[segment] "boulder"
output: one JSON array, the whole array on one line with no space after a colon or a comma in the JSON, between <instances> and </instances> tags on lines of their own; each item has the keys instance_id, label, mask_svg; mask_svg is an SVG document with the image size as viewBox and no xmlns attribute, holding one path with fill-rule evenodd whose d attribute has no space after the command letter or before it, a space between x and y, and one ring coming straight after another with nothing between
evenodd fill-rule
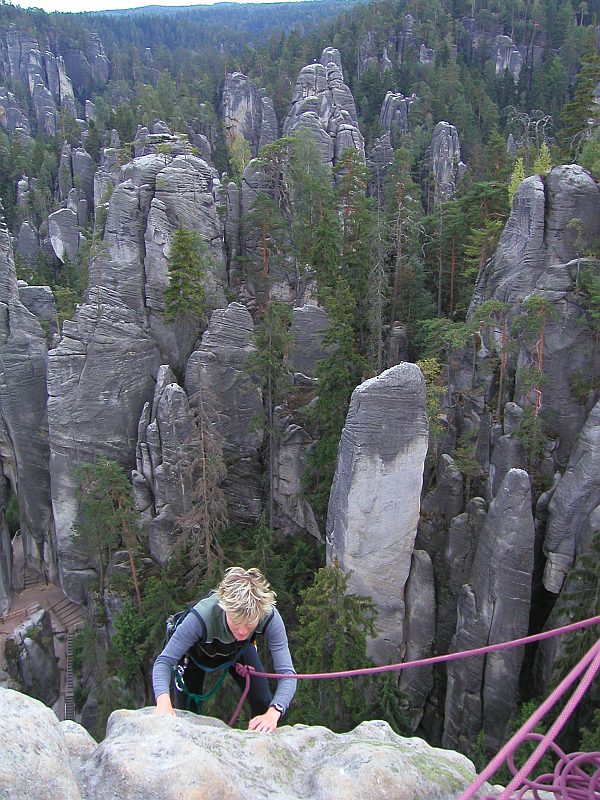
<instances>
[{"instance_id":1,"label":"boulder","mask_svg":"<svg viewBox=\"0 0 600 800\"><path fill-rule=\"evenodd\" d=\"M201 346L191 354L186 370L185 389L191 399L200 389L211 393L218 420L216 424L224 443L224 455L228 474L223 485L228 504L230 521L255 525L262 511L262 475L260 452L263 439L263 429L256 421L262 419L263 405L258 381L250 375L248 360L256 350L252 340L254 329L252 318L246 308L239 303L231 303L226 309L213 312L208 328L203 335Z\"/></svg>"},{"instance_id":2,"label":"boulder","mask_svg":"<svg viewBox=\"0 0 600 800\"><path fill-rule=\"evenodd\" d=\"M28 221L24 221L21 225L17 238L16 253L23 268L32 273L37 268L40 249L38 233L34 225Z\"/></svg>"},{"instance_id":3,"label":"boulder","mask_svg":"<svg viewBox=\"0 0 600 800\"><path fill-rule=\"evenodd\" d=\"M529 476L524 470L510 469L490 507L477 546L468 583L462 586L457 603L458 617L456 632L451 644L451 651L461 651L518 638L528 634L534 552L534 533ZM523 654L522 649L511 649L449 663L447 667L447 687L443 744L447 747L458 747L467 752L472 750L480 730L484 731L486 748L497 751L504 742L509 721L515 707Z\"/></svg>"},{"instance_id":4,"label":"boulder","mask_svg":"<svg viewBox=\"0 0 600 800\"><path fill-rule=\"evenodd\" d=\"M345 800L359 796L367 800L380 800L384 795L400 800L456 800L476 776L471 762L460 754L437 749L416 738L407 739L396 735L384 721L364 722L349 733L335 734L323 727L283 726L266 740L264 734L232 729L214 719L178 711L176 718L156 716L151 709L114 711L109 720L106 737L99 746L74 722L59 723L51 712L37 701L10 690L0 688L0 731L4 745L0 777L12 800L54 800L58 797L70 800L92 797L98 800L207 800L220 797L242 800L259 794L281 800ZM487 783L474 797L479 799L493 790Z\"/></svg>"},{"instance_id":5,"label":"boulder","mask_svg":"<svg viewBox=\"0 0 600 800\"><path fill-rule=\"evenodd\" d=\"M57 800L83 800L70 764L69 752L59 721L51 710L37 700L9 689L0 688L0 737L2 741L2 757L0 761L0 783L10 800Z\"/></svg>"},{"instance_id":6,"label":"boulder","mask_svg":"<svg viewBox=\"0 0 600 800\"><path fill-rule=\"evenodd\" d=\"M370 596L377 607L376 635L370 646L370 654L377 663L398 662L404 653L405 587L409 574L418 521L424 462L428 444L428 431L424 378L416 365L404 362L357 386L353 394L340 442L337 466L329 502L327 522L327 562L337 560L344 571L350 574L348 583L349 591Z\"/></svg>"},{"instance_id":7,"label":"boulder","mask_svg":"<svg viewBox=\"0 0 600 800\"><path fill-rule=\"evenodd\" d=\"M410 97L406 97L401 93L397 93L389 91L386 95L383 102L380 114L380 121L382 129L390 134L391 142L396 147L400 137L408 133L409 129L409 115L411 107L418 99L414 93Z\"/></svg>"}]
</instances>

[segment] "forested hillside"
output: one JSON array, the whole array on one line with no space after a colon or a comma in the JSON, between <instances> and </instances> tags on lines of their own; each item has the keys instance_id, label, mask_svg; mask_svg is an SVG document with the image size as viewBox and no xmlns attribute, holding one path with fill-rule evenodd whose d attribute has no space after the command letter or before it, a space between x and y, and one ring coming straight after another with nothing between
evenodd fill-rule
<instances>
[{"instance_id":1,"label":"forested hillside","mask_svg":"<svg viewBox=\"0 0 600 800\"><path fill-rule=\"evenodd\" d=\"M598 1L413 0L346 3L316 2L107 14L51 15L0 5L0 187L5 223L0 230L0 367L0 613L8 613L20 581L12 567L18 530L27 570L59 583L69 599L85 608L88 622L75 638L76 717L100 738L111 709L151 703L150 668L162 642L165 617L211 588L228 564L259 565L274 584L299 671L334 670L403 661L509 639L598 613L598 531L600 527L600 269L600 170ZM374 717L481 761L498 748L529 704L544 696L582 654L588 640L584 633L554 645L448 667L390 674L353 685L303 683L288 719L342 731ZM563 736L563 747L598 749L597 697L593 692ZM41 677L25 674L17 645L8 671L18 686L39 697ZM237 701L228 683L206 709L224 718ZM45 702L55 703L59 688L44 686Z\"/></svg>"}]
</instances>

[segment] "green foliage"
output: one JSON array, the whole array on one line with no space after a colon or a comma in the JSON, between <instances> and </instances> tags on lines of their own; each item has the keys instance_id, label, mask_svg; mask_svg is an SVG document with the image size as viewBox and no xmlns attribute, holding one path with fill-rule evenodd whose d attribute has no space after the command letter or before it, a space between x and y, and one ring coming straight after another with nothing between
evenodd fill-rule
<instances>
[{"instance_id":1,"label":"green foliage","mask_svg":"<svg viewBox=\"0 0 600 800\"><path fill-rule=\"evenodd\" d=\"M518 438L522 445L527 459L528 469L531 471L540 461L546 441L546 437L544 433L542 418L535 413L535 407L529 404L524 410L521 418L512 435Z\"/></svg>"},{"instance_id":2,"label":"green foliage","mask_svg":"<svg viewBox=\"0 0 600 800\"><path fill-rule=\"evenodd\" d=\"M241 178L244 170L252 157L251 149L247 140L242 136L236 135L230 145L230 159L233 170L233 176L236 181L241 182Z\"/></svg>"},{"instance_id":3,"label":"green foliage","mask_svg":"<svg viewBox=\"0 0 600 800\"><path fill-rule=\"evenodd\" d=\"M206 294L203 282L212 265L212 260L207 246L195 232L181 226L174 232L169 255L169 285L165 291L165 319L172 322L179 316L190 315L198 319L203 319L207 313Z\"/></svg>"},{"instance_id":4,"label":"green foliage","mask_svg":"<svg viewBox=\"0 0 600 800\"><path fill-rule=\"evenodd\" d=\"M126 600L123 609L114 619L115 634L110 642L118 658L118 672L125 682L133 684L143 676L142 668L147 650L146 639L147 623L130 601Z\"/></svg>"},{"instance_id":5,"label":"green foliage","mask_svg":"<svg viewBox=\"0 0 600 800\"><path fill-rule=\"evenodd\" d=\"M533 173L543 176L549 172L552 166L552 160L549 148L544 140L541 145L538 155L533 165Z\"/></svg>"},{"instance_id":6,"label":"green foliage","mask_svg":"<svg viewBox=\"0 0 600 800\"><path fill-rule=\"evenodd\" d=\"M107 567L113 552L123 542L130 553L133 576L135 581L136 577L133 559L137 545L137 530L139 515L134 511L132 489L127 475L120 465L100 454L95 464L83 464L76 469L75 476L77 481L76 498L79 504L79 512L76 525L74 529L77 541L87 556L92 559L99 574L100 594L104 591Z\"/></svg>"},{"instance_id":7,"label":"green foliage","mask_svg":"<svg viewBox=\"0 0 600 800\"><path fill-rule=\"evenodd\" d=\"M512 206L515 193L520 184L524 181L526 177L523 158L519 157L516 161L515 165L508 187L508 196L509 206Z\"/></svg>"},{"instance_id":8,"label":"green foliage","mask_svg":"<svg viewBox=\"0 0 600 800\"><path fill-rule=\"evenodd\" d=\"M508 738L518 731L537 709L542 701L532 700L524 703L520 706L517 713L511 721L509 731ZM518 749L515 754L515 765L518 770L526 761L536 748L538 741L526 740ZM534 771L534 775L538 776L552 771L554 766L552 756L548 751L538 763ZM513 775L505 764L494 776L494 782L506 786L510 781ZM545 734L549 726L545 719L534 728L534 733ZM488 760L494 754L487 752Z\"/></svg>"},{"instance_id":9,"label":"green foliage","mask_svg":"<svg viewBox=\"0 0 600 800\"><path fill-rule=\"evenodd\" d=\"M296 637L296 659L299 672L323 672L344 670L369 665L367 654L367 637L374 635L375 610L369 598L354 594L347 594L348 576L336 564L318 570L313 584L302 593L302 602L298 609L300 625ZM337 732L349 730L362 720L365 708L363 698L369 684L366 679L335 681L305 681L298 688L298 698L294 705L294 718L307 724L324 725Z\"/></svg>"}]
</instances>

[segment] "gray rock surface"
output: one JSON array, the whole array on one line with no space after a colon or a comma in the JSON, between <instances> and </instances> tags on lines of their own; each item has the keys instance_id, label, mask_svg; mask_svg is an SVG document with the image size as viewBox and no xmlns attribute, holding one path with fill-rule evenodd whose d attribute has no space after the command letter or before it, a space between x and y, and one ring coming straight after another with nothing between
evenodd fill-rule
<instances>
[{"instance_id":1,"label":"gray rock surface","mask_svg":"<svg viewBox=\"0 0 600 800\"><path fill-rule=\"evenodd\" d=\"M74 319L63 323L63 337L58 346L48 354L48 415L51 451L52 500L63 590L73 601L82 602L86 595L86 585L94 575L94 560L78 546L73 535L78 509L75 493L76 486L75 469L79 464L93 462L101 452L127 469L133 467L138 434L138 422L144 404L153 394L155 380L161 360L157 346L135 312L125 304L115 291L100 286L90 290L87 303L80 307Z\"/></svg>"},{"instance_id":2,"label":"gray rock surface","mask_svg":"<svg viewBox=\"0 0 600 800\"><path fill-rule=\"evenodd\" d=\"M527 466L527 459L522 445L520 441L516 436L510 435L504 435L499 438L493 449L490 464L490 476L489 476L491 495L495 496L508 472L513 468L525 470Z\"/></svg>"},{"instance_id":3,"label":"gray rock surface","mask_svg":"<svg viewBox=\"0 0 600 800\"><path fill-rule=\"evenodd\" d=\"M258 89L255 83L246 76L239 72L227 74L223 88L221 111L227 144L231 146L234 140L239 137L245 138L250 145L253 156L257 156L259 147L274 142L278 135L278 126L271 99L265 96L264 90Z\"/></svg>"},{"instance_id":4,"label":"gray rock surface","mask_svg":"<svg viewBox=\"0 0 600 800\"><path fill-rule=\"evenodd\" d=\"M459 135L456 127L442 120L436 124L433 132L429 158L431 179L433 183L433 203L434 207L452 198L456 190L457 183L466 168L461 160Z\"/></svg>"},{"instance_id":5,"label":"gray rock surface","mask_svg":"<svg viewBox=\"0 0 600 800\"><path fill-rule=\"evenodd\" d=\"M18 282L19 297L24 306L38 319L47 335L47 338L51 340L52 336L58 332L58 324L55 300L50 287L46 286L30 286L22 281Z\"/></svg>"},{"instance_id":6,"label":"gray rock surface","mask_svg":"<svg viewBox=\"0 0 600 800\"><path fill-rule=\"evenodd\" d=\"M384 721L365 722L346 734L335 734L323 727L283 726L266 741L262 734L230 729L222 722L180 711L175 719L155 716L151 709L113 712L109 721L106 739L97 746L76 723L58 723L51 711L34 700L11 690L0 689L0 731L6 745L0 765L1 784L9 789L11 800L57 800L81 800L86 797L100 800L212 800L217 797L244 800L258 793L281 800L352 800L358 796L368 800L380 800L384 795L400 800L456 800L476 776L471 762L460 754L430 747L423 740L398 737ZM492 791L487 783L476 797Z\"/></svg>"},{"instance_id":7,"label":"gray rock surface","mask_svg":"<svg viewBox=\"0 0 600 800\"><path fill-rule=\"evenodd\" d=\"M339 52L333 48L325 48L319 62L304 67L299 74L293 96L290 109L283 126L284 136L290 133L300 126L308 129L314 137L324 162L335 165L345 147L355 147L364 158L364 140L358 128L358 121L355 102L349 88L344 82Z\"/></svg>"},{"instance_id":8,"label":"gray rock surface","mask_svg":"<svg viewBox=\"0 0 600 800\"><path fill-rule=\"evenodd\" d=\"M68 208L63 208L49 215L48 220L49 235L51 244L55 254L61 263L69 262L73 262L76 258L83 238L79 232L77 214Z\"/></svg>"},{"instance_id":9,"label":"gray rock surface","mask_svg":"<svg viewBox=\"0 0 600 800\"><path fill-rule=\"evenodd\" d=\"M533 563L534 533L529 476L524 470L513 469L509 471L490 507L479 540L468 583L463 586L459 595L457 629L451 645L452 651L464 650L525 636L528 631ZM506 729L515 705L523 652L519 648L505 651L449 663L443 743L445 747L457 747L468 750L473 747L479 731L483 729L487 747L497 751L505 739Z\"/></svg>"},{"instance_id":10,"label":"gray rock surface","mask_svg":"<svg viewBox=\"0 0 600 800\"><path fill-rule=\"evenodd\" d=\"M592 526L598 521L596 510L600 504L600 401L591 411L574 448L566 470L556 487L549 505L549 515L543 547L547 560L544 573L544 586L549 591L558 593L568 572L571 568L577 555L587 548L592 533L597 529Z\"/></svg>"},{"instance_id":11,"label":"gray rock surface","mask_svg":"<svg viewBox=\"0 0 600 800\"><path fill-rule=\"evenodd\" d=\"M145 403L140 420L136 456L136 468L132 475L139 510L144 513L144 528L147 533L151 556L162 565L166 562L176 547L174 532L177 517L189 509L193 482L190 463L195 442L194 435L195 431L193 413L190 409L186 392L178 385L170 368L164 365L159 368L152 403Z\"/></svg>"},{"instance_id":12,"label":"gray rock surface","mask_svg":"<svg viewBox=\"0 0 600 800\"><path fill-rule=\"evenodd\" d=\"M396 93L389 91L386 95L383 102L380 114L380 121L382 129L390 134L392 145L397 146L400 135L408 133L409 129L409 117L411 106L418 101L417 95L413 94L409 97L405 97L402 93Z\"/></svg>"},{"instance_id":13,"label":"gray rock surface","mask_svg":"<svg viewBox=\"0 0 600 800\"><path fill-rule=\"evenodd\" d=\"M302 374L308 377L315 377L317 362L325 357L323 344L323 337L330 325L328 316L325 310L319 306L308 304L293 308L292 324L290 332L291 336L291 345L289 357L289 365L293 372Z\"/></svg>"},{"instance_id":14,"label":"gray rock surface","mask_svg":"<svg viewBox=\"0 0 600 800\"><path fill-rule=\"evenodd\" d=\"M263 412L262 398L258 383L248 372L248 359L256 351L252 339L254 328L252 318L246 308L238 303L231 303L226 309L213 312L208 328L203 335L200 347L191 354L186 370L185 387L188 396L192 397L200 390L207 390L212 393L218 418L217 427L224 440L224 455L228 472L223 485L227 499L231 522L254 524L258 519L262 509L262 473L259 454L264 432L256 425Z\"/></svg>"},{"instance_id":15,"label":"gray rock surface","mask_svg":"<svg viewBox=\"0 0 600 800\"><path fill-rule=\"evenodd\" d=\"M38 233L34 225L28 221L24 221L19 230L16 246L16 253L23 268L30 271L34 271L37 267L39 252L40 248L39 243Z\"/></svg>"},{"instance_id":16,"label":"gray rock surface","mask_svg":"<svg viewBox=\"0 0 600 800\"><path fill-rule=\"evenodd\" d=\"M4 87L0 87L0 126L11 136L17 128L29 135L30 131L28 118L14 94Z\"/></svg>"},{"instance_id":17,"label":"gray rock surface","mask_svg":"<svg viewBox=\"0 0 600 800\"><path fill-rule=\"evenodd\" d=\"M9 792L10 800L57 800L82 800L69 760L68 748L58 720L50 709L37 700L9 689L0 688L0 738L3 742L0 763L0 785Z\"/></svg>"},{"instance_id":18,"label":"gray rock surface","mask_svg":"<svg viewBox=\"0 0 600 800\"><path fill-rule=\"evenodd\" d=\"M495 70L497 75L507 70L512 74L516 83L518 80L523 64L523 59L520 52L511 38L503 35L499 35L494 38L493 45L493 55L495 62Z\"/></svg>"},{"instance_id":19,"label":"gray rock surface","mask_svg":"<svg viewBox=\"0 0 600 800\"><path fill-rule=\"evenodd\" d=\"M277 439L274 463L274 500L277 506L278 516L278 527L287 532L294 533L294 526L310 534L320 541L322 540L318 525L310 503L304 498L302 480L307 461L308 447L312 440L305 430L297 424L291 424L286 426Z\"/></svg>"},{"instance_id":20,"label":"gray rock surface","mask_svg":"<svg viewBox=\"0 0 600 800\"><path fill-rule=\"evenodd\" d=\"M424 550L414 550L409 576L406 584L405 595L406 610L405 619L405 649L403 657L404 662L430 657L435 634L436 606L434 571L429 555ZM415 669L405 669L400 672L400 689L406 694L408 703L408 714L413 731L417 729L422 719L426 700L433 686L433 667L420 667Z\"/></svg>"},{"instance_id":21,"label":"gray rock surface","mask_svg":"<svg viewBox=\"0 0 600 800\"><path fill-rule=\"evenodd\" d=\"M49 459L46 388L47 347L45 334L36 317L28 311L20 300L10 239L0 208L0 463L3 475L9 480L12 490L17 496L26 563L52 578L56 577L56 553L53 541L53 529L48 468Z\"/></svg>"},{"instance_id":22,"label":"gray rock surface","mask_svg":"<svg viewBox=\"0 0 600 800\"><path fill-rule=\"evenodd\" d=\"M393 164L394 152L389 133L385 133L383 136L374 140L372 148L367 159L367 164L370 173L369 190L369 194L377 199L379 204L383 203L386 182L386 178L389 168Z\"/></svg>"},{"instance_id":23,"label":"gray rock surface","mask_svg":"<svg viewBox=\"0 0 600 800\"><path fill-rule=\"evenodd\" d=\"M350 572L349 590L372 598L378 610L375 639L371 642L370 653L377 664L399 661L403 651L405 616L405 586L409 573L418 520L423 468L428 442L428 431L424 379L418 367L409 363L402 363L363 383L354 390L340 442L337 467L330 498L327 522L327 562L337 559L345 572Z\"/></svg>"},{"instance_id":24,"label":"gray rock surface","mask_svg":"<svg viewBox=\"0 0 600 800\"><path fill-rule=\"evenodd\" d=\"M9 674L29 696L34 697L49 706L53 705L59 697L60 683L60 673L55 652L51 618L48 611L41 608L10 634L4 644L4 653Z\"/></svg>"}]
</instances>

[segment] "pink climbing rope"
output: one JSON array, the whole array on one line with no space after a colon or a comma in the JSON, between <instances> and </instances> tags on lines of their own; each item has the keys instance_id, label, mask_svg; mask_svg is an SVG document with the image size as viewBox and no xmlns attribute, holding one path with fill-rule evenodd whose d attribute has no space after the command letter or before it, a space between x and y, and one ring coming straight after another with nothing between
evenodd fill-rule
<instances>
[{"instance_id":1,"label":"pink climbing rope","mask_svg":"<svg viewBox=\"0 0 600 800\"><path fill-rule=\"evenodd\" d=\"M460 796L459 800L471 800L486 781L490 779L506 759L514 776L500 796L487 796L480 800L520 800L528 790L536 800L540 798L539 791L550 792L558 800L600 800L600 753L579 753L567 755L553 742L600 670L600 638L530 718L502 748L473 782ZM600 623L600 615L537 634L509 641L440 656L383 666L335 672L300 674L258 672L248 665L236 664L236 671L245 678L245 688L229 725L235 724L249 691L251 675L274 679L313 680L363 676L446 662L508 649L540 641ZM583 674L583 678L545 736L534 734L533 729L553 706ZM545 775L532 782L527 776L550 747L559 758L552 775ZM538 746L519 770L514 767L514 752L527 739L539 740ZM583 769L583 765L594 765L596 770L591 776Z\"/></svg>"},{"instance_id":2,"label":"pink climbing rope","mask_svg":"<svg viewBox=\"0 0 600 800\"><path fill-rule=\"evenodd\" d=\"M507 758L514 776L497 800L508 800L512 797L519 798L529 789L554 792L556 798L567 800L594 800L600 796L596 793L589 794L590 776L579 767L579 761L590 759L593 763L600 762L600 753L566 755L554 744L554 740L583 696L600 669L600 638L525 723L501 749L474 781L461 795L459 800L471 800L482 785L493 776ZM546 781L546 775L533 782L526 778L551 745L555 751L559 752L566 769L559 763L555 769L556 782L551 784ZM538 723L579 678L585 672L581 681L547 733L543 736L532 733ZM538 739L539 743L534 751L518 771L514 770L514 754L518 747L529 738ZM564 771L564 776L573 774L577 779L578 786L569 786L562 776ZM571 765L572 759L580 756L586 757ZM598 776L594 775L594 786L598 783ZM489 795L481 800L491 800Z\"/></svg>"}]
</instances>

